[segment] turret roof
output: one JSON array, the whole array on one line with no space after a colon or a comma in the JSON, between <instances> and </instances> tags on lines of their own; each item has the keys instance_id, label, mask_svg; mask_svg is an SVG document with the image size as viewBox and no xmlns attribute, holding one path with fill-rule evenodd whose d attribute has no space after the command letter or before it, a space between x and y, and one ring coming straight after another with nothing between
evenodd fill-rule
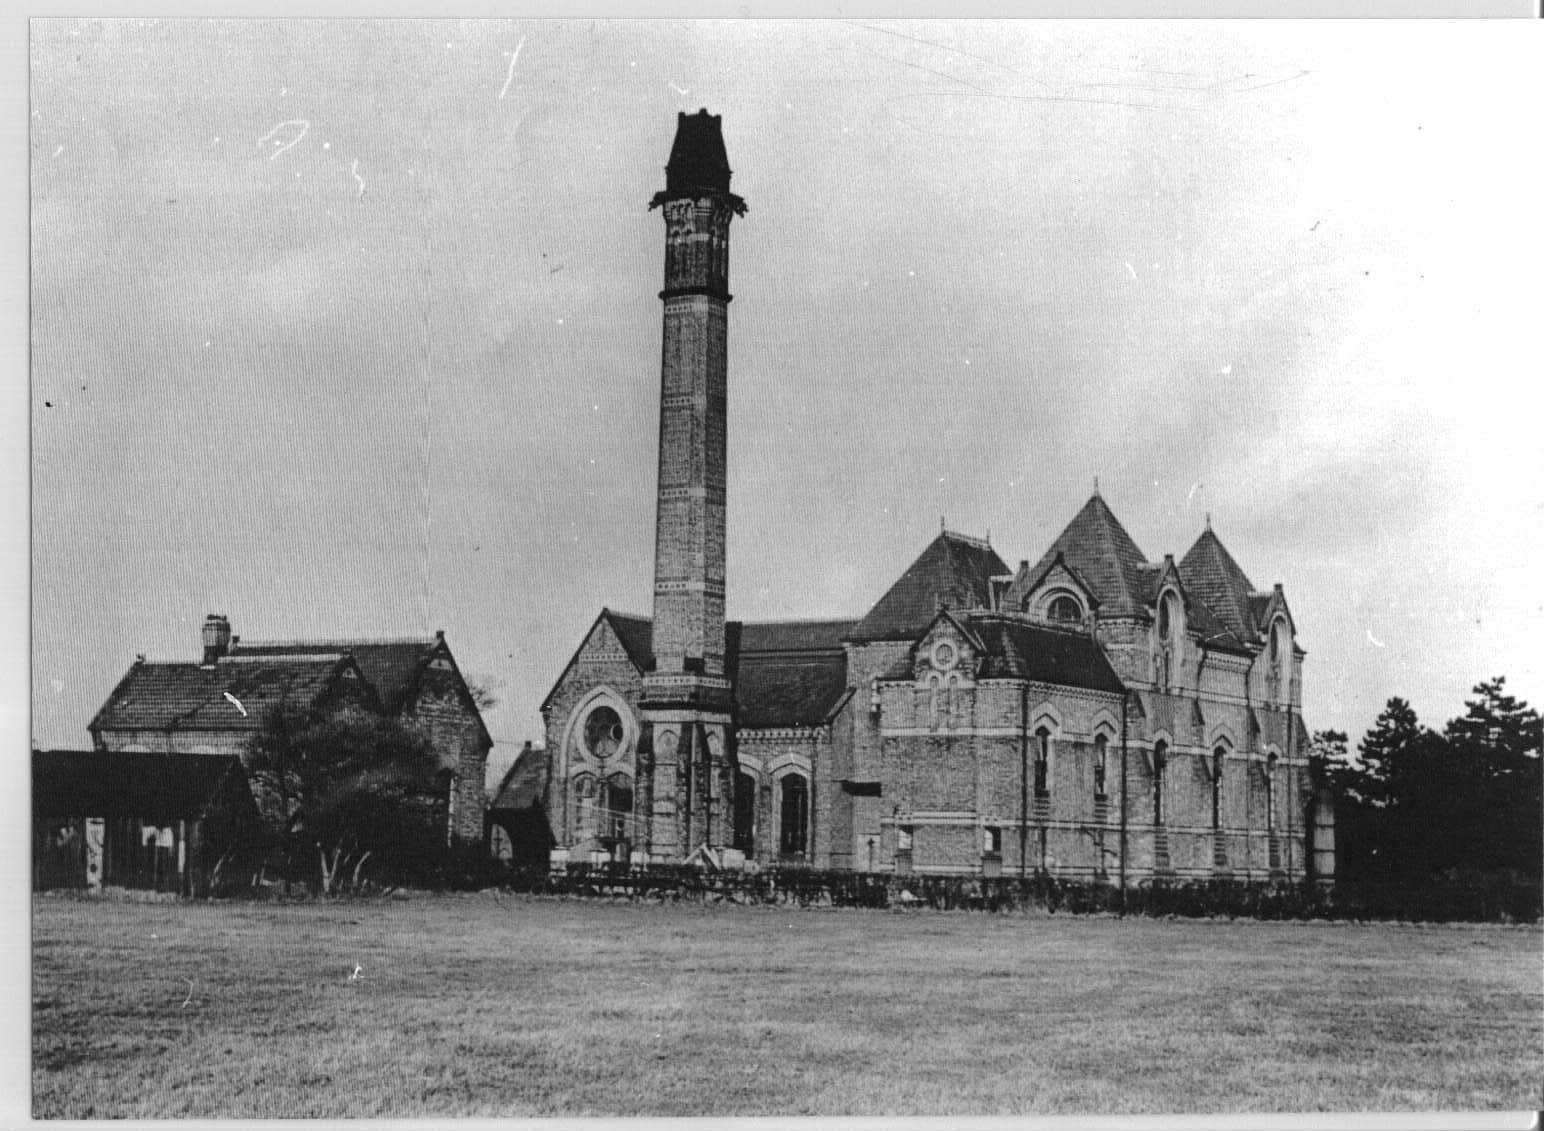
<instances>
[{"instance_id":1,"label":"turret roof","mask_svg":"<svg viewBox=\"0 0 1544 1131\"><path fill-rule=\"evenodd\" d=\"M1059 553L1093 591L1101 603L1105 616L1131 615L1141 612L1147 604L1146 593L1150 582L1142 575L1147 559L1097 492L1090 498L1029 572L1032 577L1041 577Z\"/></svg>"},{"instance_id":2,"label":"turret roof","mask_svg":"<svg viewBox=\"0 0 1544 1131\"><path fill-rule=\"evenodd\" d=\"M941 607L964 611L991 607L991 578L1008 573L1008 567L987 542L943 530L858 623L849 638L855 641L894 640L913 640L927 628Z\"/></svg>"}]
</instances>

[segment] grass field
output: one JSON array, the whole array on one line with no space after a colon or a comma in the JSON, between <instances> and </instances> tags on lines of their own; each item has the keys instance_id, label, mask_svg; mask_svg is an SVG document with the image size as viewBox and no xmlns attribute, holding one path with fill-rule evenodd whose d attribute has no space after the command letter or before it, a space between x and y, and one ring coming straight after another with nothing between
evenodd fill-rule
<instances>
[{"instance_id":1,"label":"grass field","mask_svg":"<svg viewBox=\"0 0 1544 1131\"><path fill-rule=\"evenodd\" d=\"M40 1117L809 1114L824 1115L1535 1109L1544 1101L1544 992L1540 928L1209 922L942 913L643 906L476 895L339 903L232 905L33 899L33 1115Z\"/></svg>"}]
</instances>

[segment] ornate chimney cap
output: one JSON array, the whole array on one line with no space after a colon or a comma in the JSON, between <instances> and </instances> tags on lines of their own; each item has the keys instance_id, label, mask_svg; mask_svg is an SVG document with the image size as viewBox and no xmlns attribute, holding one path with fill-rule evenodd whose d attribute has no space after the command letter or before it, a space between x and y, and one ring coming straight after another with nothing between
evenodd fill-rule
<instances>
[{"instance_id":1,"label":"ornate chimney cap","mask_svg":"<svg viewBox=\"0 0 1544 1131\"><path fill-rule=\"evenodd\" d=\"M666 168L666 189L654 197L651 208L675 198L717 195L727 197L737 214L745 214L745 202L730 191L731 174L722 133L721 115L711 115L705 108L692 115L679 111L677 129Z\"/></svg>"}]
</instances>

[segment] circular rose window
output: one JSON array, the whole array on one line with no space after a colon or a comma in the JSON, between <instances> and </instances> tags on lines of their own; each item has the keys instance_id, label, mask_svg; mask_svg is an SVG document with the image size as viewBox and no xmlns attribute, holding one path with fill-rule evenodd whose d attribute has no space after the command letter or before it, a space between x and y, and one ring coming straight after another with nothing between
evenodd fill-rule
<instances>
[{"instance_id":1,"label":"circular rose window","mask_svg":"<svg viewBox=\"0 0 1544 1131\"><path fill-rule=\"evenodd\" d=\"M586 718L583 730L585 748L598 760L604 760L615 754L622 745L625 733L621 718L612 707L601 705L592 710Z\"/></svg>"},{"instance_id":2,"label":"circular rose window","mask_svg":"<svg viewBox=\"0 0 1544 1131\"><path fill-rule=\"evenodd\" d=\"M931 653L932 666L939 670L946 670L954 666L958 658L955 646L949 641L940 640L934 643Z\"/></svg>"}]
</instances>

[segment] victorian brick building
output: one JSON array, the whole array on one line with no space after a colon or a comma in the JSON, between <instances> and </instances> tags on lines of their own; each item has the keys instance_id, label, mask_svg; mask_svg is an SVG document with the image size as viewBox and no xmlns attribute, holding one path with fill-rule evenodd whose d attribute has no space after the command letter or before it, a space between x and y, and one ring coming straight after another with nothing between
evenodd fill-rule
<instances>
[{"instance_id":1,"label":"victorian brick building","mask_svg":"<svg viewBox=\"0 0 1544 1131\"><path fill-rule=\"evenodd\" d=\"M198 662L151 662L139 656L88 725L95 750L181 754L241 755L272 708L324 709L353 704L409 722L424 731L438 757L445 780L449 840L478 845L484 839L485 767L492 740L442 633L430 637L392 640L241 641L224 616L210 615L203 626L203 654Z\"/></svg>"},{"instance_id":2,"label":"victorian brick building","mask_svg":"<svg viewBox=\"0 0 1544 1131\"><path fill-rule=\"evenodd\" d=\"M746 206L734 193L718 117L681 114L658 205L666 221L663 354L653 618L602 610L542 705L547 743L541 800L560 858L785 862L874 871L1033 873L1133 882L1157 876L1301 877L1312 866L1311 809L1296 627L1281 587L1257 589L1208 525L1182 559L1148 560L1096 491L1040 558L1011 570L988 542L944 530L863 616L852 619L744 624L724 619L728 228Z\"/></svg>"}]
</instances>

